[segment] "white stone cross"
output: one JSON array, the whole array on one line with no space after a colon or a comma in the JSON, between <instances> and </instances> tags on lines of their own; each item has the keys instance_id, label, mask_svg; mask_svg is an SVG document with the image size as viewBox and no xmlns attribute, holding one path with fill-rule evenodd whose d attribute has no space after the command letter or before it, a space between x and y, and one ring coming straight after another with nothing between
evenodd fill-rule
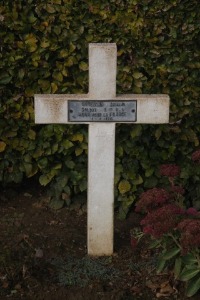
<instances>
[{"instance_id":1,"label":"white stone cross","mask_svg":"<svg viewBox=\"0 0 200 300\"><path fill-rule=\"evenodd\" d=\"M115 123L148 123L155 124L168 123L169 119L169 95L138 95L134 94L120 95L116 95L116 83L117 53L116 44L112 43L104 44L93 43L89 45L89 94L69 94L35 95L35 122L41 124L89 124L88 183L88 207L87 236L88 254L96 256L112 255L113 251L114 186L115 137Z\"/></svg>"}]
</instances>

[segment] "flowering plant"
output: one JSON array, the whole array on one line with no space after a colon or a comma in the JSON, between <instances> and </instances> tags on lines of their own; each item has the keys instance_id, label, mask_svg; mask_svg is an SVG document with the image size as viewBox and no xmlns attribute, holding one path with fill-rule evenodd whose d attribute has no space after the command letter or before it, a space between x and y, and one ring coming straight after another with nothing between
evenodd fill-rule
<instances>
[{"instance_id":1,"label":"flowering plant","mask_svg":"<svg viewBox=\"0 0 200 300\"><path fill-rule=\"evenodd\" d=\"M142 235L150 235L152 241L151 248L160 248L161 250L158 261L157 270L158 273L164 269L173 266L175 279L176 278L187 283L187 296L189 297L197 293L200 288L200 213L193 207L186 208L184 205L184 200L183 196L185 191L183 187L175 185L176 177L179 177L181 171L179 167L173 164L168 165L162 165L160 168L160 172L161 176L167 176L169 180L169 185L168 189L158 188L153 188L142 193L139 200L136 205L135 211L138 212L145 213L145 215L141 222L142 230ZM200 162L200 151L191 157L196 161Z\"/></svg>"}]
</instances>

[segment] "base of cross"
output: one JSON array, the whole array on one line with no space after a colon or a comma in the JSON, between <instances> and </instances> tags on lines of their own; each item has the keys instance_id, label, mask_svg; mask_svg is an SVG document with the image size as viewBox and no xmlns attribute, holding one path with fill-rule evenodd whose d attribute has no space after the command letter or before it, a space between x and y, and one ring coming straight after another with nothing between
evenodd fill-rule
<instances>
[{"instance_id":1,"label":"base of cross","mask_svg":"<svg viewBox=\"0 0 200 300\"><path fill-rule=\"evenodd\" d=\"M67 95L35 95L35 122L39 124L89 124L88 168L88 219L87 223L88 235L88 254L95 256L113 255L113 242L114 190L114 172L115 150L115 123L150 124L160 124L169 122L169 95L138 95L134 94L124 95L116 95L117 48L115 43L107 44L89 44L89 94Z\"/></svg>"}]
</instances>

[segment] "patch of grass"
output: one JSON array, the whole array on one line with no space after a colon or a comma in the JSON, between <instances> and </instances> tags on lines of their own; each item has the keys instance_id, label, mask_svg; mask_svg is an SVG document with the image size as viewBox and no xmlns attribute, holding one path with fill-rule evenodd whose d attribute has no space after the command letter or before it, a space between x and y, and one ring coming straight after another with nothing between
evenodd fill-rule
<instances>
[{"instance_id":1,"label":"patch of grass","mask_svg":"<svg viewBox=\"0 0 200 300\"><path fill-rule=\"evenodd\" d=\"M89 284L90 280L100 280L107 281L122 276L121 272L110 265L109 258L92 258L87 256L80 259L73 257L68 257L65 259L56 258L50 263L56 268L57 276L58 280L61 285L68 286L78 286L83 287Z\"/></svg>"}]
</instances>

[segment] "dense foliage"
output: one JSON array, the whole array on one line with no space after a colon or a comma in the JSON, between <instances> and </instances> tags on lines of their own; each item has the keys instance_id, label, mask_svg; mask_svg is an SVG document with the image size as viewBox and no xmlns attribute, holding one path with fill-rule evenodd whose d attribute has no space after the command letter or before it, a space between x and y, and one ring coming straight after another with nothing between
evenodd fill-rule
<instances>
[{"instance_id":1,"label":"dense foliage","mask_svg":"<svg viewBox=\"0 0 200 300\"><path fill-rule=\"evenodd\" d=\"M116 42L118 49L117 93L166 93L171 96L170 125L117 125L116 158L116 175L115 180L116 198L120 203L121 216L126 212L137 196L144 188L154 188L159 182L164 183L156 169L162 163L175 162L182 167L181 177L188 183L188 199L198 202L198 187L200 170L192 177L192 170L188 169L190 156L194 149L199 146L200 118L199 92L200 88L199 74L200 60L200 27L199 23L200 15L199 2L195 0L141 0L104 0L100 1L86 0L17 0L13 1L2 0L0 4L0 58L1 62L0 81L0 179L1 183L20 182L24 177L39 176L40 183L44 185L51 184L53 194L55 198L69 201L71 194L86 190L87 182L86 176L87 160L87 127L56 125L34 126L33 94L38 93L86 93L88 86L88 42Z\"/></svg>"}]
</instances>

